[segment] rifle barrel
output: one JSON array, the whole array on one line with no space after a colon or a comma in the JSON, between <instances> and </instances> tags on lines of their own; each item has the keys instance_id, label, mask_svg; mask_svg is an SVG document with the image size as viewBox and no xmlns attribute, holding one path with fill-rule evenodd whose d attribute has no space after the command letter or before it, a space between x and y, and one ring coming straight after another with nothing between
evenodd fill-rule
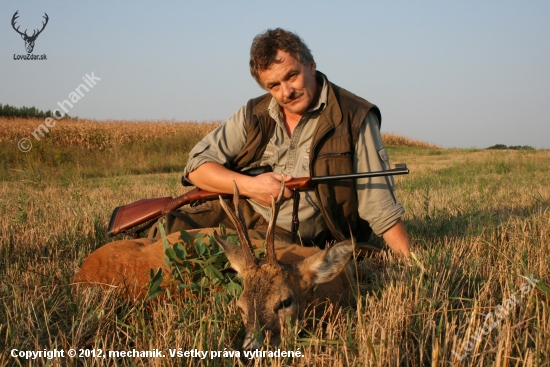
<instances>
[{"instance_id":1,"label":"rifle barrel","mask_svg":"<svg viewBox=\"0 0 550 367\"><path fill-rule=\"evenodd\" d=\"M175 210L191 201L207 199L218 197L221 194L206 191L196 188L176 198L166 197L162 198L144 199L122 206L118 207L114 210L109 223L108 234L112 236L140 225L148 221L152 223L154 219L168 212ZM357 173L329 176L305 177L293 178L287 186L290 190L305 190L310 189L311 183L315 182L332 180L353 179L394 175L408 174L409 171L405 164L396 164L396 168L384 171ZM147 224L139 230L134 232L135 235L148 226ZM297 228L298 220L296 215L294 227ZM298 197L297 191L294 196Z\"/></svg>"},{"instance_id":2,"label":"rifle barrel","mask_svg":"<svg viewBox=\"0 0 550 367\"><path fill-rule=\"evenodd\" d=\"M335 180L348 179L353 179L374 177L387 176L392 175L396 175L409 174L409 169L405 167L406 168L396 168L384 171L370 172L357 173L337 175L325 176L320 176L312 177L311 180L312 182L323 181Z\"/></svg>"}]
</instances>

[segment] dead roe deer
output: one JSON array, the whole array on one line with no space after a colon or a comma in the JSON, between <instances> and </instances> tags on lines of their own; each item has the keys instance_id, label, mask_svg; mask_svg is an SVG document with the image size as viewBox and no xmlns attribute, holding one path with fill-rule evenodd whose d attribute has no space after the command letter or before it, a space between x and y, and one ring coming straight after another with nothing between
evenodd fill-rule
<instances>
[{"instance_id":1,"label":"dead roe deer","mask_svg":"<svg viewBox=\"0 0 550 367\"><path fill-rule=\"evenodd\" d=\"M271 215L266 234L264 259L255 257L251 241L239 207L239 192L236 185L233 199L235 211L231 211L220 198L223 207L233 223L241 245L240 247L224 240L213 230L215 240L224 251L233 269L237 271L243 280L243 291L237 303L247 333L242 348L258 349L268 333L270 344L275 345L279 343L282 326L288 317L293 322L304 317L311 309L324 307L328 304L338 305L340 301L352 297L352 271L348 265L353 251L353 245L351 241L339 243L322 250L316 247L308 247L274 242L275 225L279 205L284 187L283 181L277 202L272 198ZM80 271L75 277L75 282L90 284L106 284L124 287L130 294L143 296L146 292L142 289L150 279L150 269L162 268L165 273L165 284L168 284L169 275L163 260L164 248L161 240L138 239L116 241L105 245L94 252L85 260ZM175 233L167 237L170 243L178 242L179 233Z\"/></svg>"}]
</instances>

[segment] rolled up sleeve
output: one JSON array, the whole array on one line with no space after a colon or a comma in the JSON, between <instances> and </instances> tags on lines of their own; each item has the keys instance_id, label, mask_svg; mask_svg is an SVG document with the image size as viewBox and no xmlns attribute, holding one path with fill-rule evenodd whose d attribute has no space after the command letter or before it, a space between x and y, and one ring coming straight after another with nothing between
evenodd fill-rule
<instances>
[{"instance_id":1,"label":"rolled up sleeve","mask_svg":"<svg viewBox=\"0 0 550 367\"><path fill-rule=\"evenodd\" d=\"M189 173L194 171L201 165L208 162L214 162L229 167L235 157L245 144L246 138L246 132L244 126L246 105L243 105L233 116L210 133L199 142L195 146L190 152L188 161L183 174L187 178Z\"/></svg>"},{"instance_id":2,"label":"rolled up sleeve","mask_svg":"<svg viewBox=\"0 0 550 367\"><path fill-rule=\"evenodd\" d=\"M362 219L368 221L375 234L381 235L390 228L404 215L405 211L402 205L396 200L394 192L394 181L392 176L387 177L381 177L357 179L356 183L359 206L359 214ZM389 157L382 141L379 129L378 119L374 113L370 111L367 115L361 127L359 136L356 144L356 148L354 160L354 166L355 172L370 172L390 169Z\"/></svg>"}]
</instances>

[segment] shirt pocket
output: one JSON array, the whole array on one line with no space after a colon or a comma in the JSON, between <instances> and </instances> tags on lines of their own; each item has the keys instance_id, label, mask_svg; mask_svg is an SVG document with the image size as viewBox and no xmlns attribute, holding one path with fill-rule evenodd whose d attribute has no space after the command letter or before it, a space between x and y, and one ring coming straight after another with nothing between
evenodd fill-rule
<instances>
[{"instance_id":1,"label":"shirt pocket","mask_svg":"<svg viewBox=\"0 0 550 367\"><path fill-rule=\"evenodd\" d=\"M273 169L274 165L278 162L278 152L276 148L274 146L268 145L265 150L261 158L260 162L260 166L271 166Z\"/></svg>"},{"instance_id":2,"label":"shirt pocket","mask_svg":"<svg viewBox=\"0 0 550 367\"><path fill-rule=\"evenodd\" d=\"M301 167L303 171L309 175L310 169L310 162L309 151L309 147L306 152L302 157L301 162Z\"/></svg>"}]
</instances>

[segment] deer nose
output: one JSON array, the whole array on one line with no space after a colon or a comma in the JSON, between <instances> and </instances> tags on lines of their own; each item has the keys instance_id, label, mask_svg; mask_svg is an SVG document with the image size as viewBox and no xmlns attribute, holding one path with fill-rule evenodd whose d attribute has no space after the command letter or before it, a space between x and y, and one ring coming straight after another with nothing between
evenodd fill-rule
<instances>
[{"instance_id":1,"label":"deer nose","mask_svg":"<svg viewBox=\"0 0 550 367\"><path fill-rule=\"evenodd\" d=\"M252 331L248 331L246 335L245 339L243 343L243 350L256 350L261 348L261 341L257 339L258 333Z\"/></svg>"},{"instance_id":2,"label":"deer nose","mask_svg":"<svg viewBox=\"0 0 550 367\"><path fill-rule=\"evenodd\" d=\"M257 330L248 330L243 343L242 349L252 351L257 350L262 348L264 342L272 346L276 346L281 343L281 339L280 334L267 331L265 334Z\"/></svg>"}]
</instances>

